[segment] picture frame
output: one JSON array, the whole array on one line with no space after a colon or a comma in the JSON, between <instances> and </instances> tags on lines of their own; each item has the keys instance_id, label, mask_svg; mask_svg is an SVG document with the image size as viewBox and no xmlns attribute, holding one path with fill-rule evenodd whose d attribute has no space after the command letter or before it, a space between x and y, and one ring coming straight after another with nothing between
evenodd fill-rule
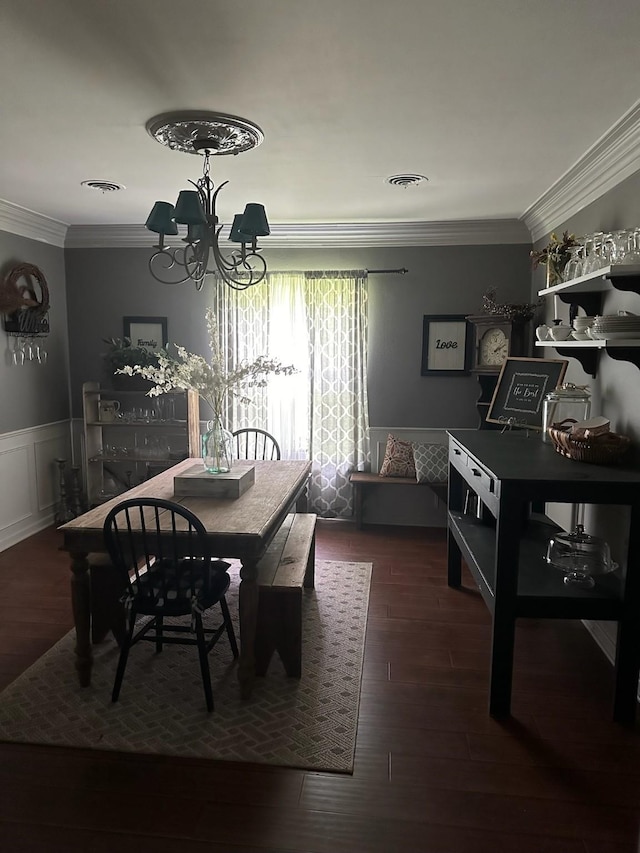
<instances>
[{"instance_id":1,"label":"picture frame","mask_svg":"<svg viewBox=\"0 0 640 853\"><path fill-rule=\"evenodd\" d=\"M162 317L129 316L123 318L123 329L124 337L130 339L132 347L141 347L153 352L166 346L168 342L167 323L167 317Z\"/></svg>"},{"instance_id":2,"label":"picture frame","mask_svg":"<svg viewBox=\"0 0 640 853\"><path fill-rule=\"evenodd\" d=\"M567 360L557 359L523 358L507 357L501 369L486 418L488 422L513 427L542 430L543 404L545 395L562 383L568 364Z\"/></svg>"},{"instance_id":3,"label":"picture frame","mask_svg":"<svg viewBox=\"0 0 640 853\"><path fill-rule=\"evenodd\" d=\"M421 376L454 376L467 375L470 371L471 342L472 328L465 315L423 315L423 322Z\"/></svg>"}]
</instances>

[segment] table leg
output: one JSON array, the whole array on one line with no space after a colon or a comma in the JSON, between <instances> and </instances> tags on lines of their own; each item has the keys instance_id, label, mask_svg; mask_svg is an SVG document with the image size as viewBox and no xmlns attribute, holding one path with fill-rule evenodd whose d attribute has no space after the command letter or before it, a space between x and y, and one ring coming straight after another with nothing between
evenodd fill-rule
<instances>
[{"instance_id":1,"label":"table leg","mask_svg":"<svg viewBox=\"0 0 640 853\"><path fill-rule=\"evenodd\" d=\"M462 563L461 556L461 551L454 536L449 528L447 535L447 566L448 586L456 588L461 586L461 567Z\"/></svg>"},{"instance_id":2,"label":"table leg","mask_svg":"<svg viewBox=\"0 0 640 853\"><path fill-rule=\"evenodd\" d=\"M71 587L72 609L76 632L76 669L78 673L80 685L84 687L90 685L92 664L90 598L90 585L88 552L74 552L70 554L71 560Z\"/></svg>"},{"instance_id":3,"label":"table leg","mask_svg":"<svg viewBox=\"0 0 640 853\"><path fill-rule=\"evenodd\" d=\"M636 570L640 559L640 539L632 533L640 528L640 504L633 504L631 508L630 527L631 533L627 555L627 565L622 615L618 622L615 674L616 674L613 717L615 721L626 724L633 724L636 718L638 680L640 668L640 576Z\"/></svg>"},{"instance_id":4,"label":"table leg","mask_svg":"<svg viewBox=\"0 0 640 853\"><path fill-rule=\"evenodd\" d=\"M519 543L521 527L521 507L516 495L509 496L507 488L503 488L496 529L495 582L490 681L489 713L495 717L510 715L514 645L515 637L516 601L518 582Z\"/></svg>"},{"instance_id":5,"label":"table leg","mask_svg":"<svg viewBox=\"0 0 640 853\"><path fill-rule=\"evenodd\" d=\"M450 587L460 587L462 579L461 568L462 563L461 556L461 551L454 536L452 535L450 525L448 525L447 542L447 561L448 583ZM454 466L450 464L448 478L448 511L460 511L462 504L462 499L463 481L461 476Z\"/></svg>"},{"instance_id":6,"label":"table leg","mask_svg":"<svg viewBox=\"0 0 640 853\"><path fill-rule=\"evenodd\" d=\"M239 601L240 651L240 658L238 672L241 696L244 700L250 698L255 678L255 657L254 650L258 609L258 602L259 588L257 583L258 567L258 560L243 560L240 574Z\"/></svg>"}]
</instances>

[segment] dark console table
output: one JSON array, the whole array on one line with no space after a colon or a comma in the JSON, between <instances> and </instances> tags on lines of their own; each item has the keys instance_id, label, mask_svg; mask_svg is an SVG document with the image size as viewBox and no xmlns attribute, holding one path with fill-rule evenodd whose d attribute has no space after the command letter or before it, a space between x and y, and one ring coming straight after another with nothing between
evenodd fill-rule
<instances>
[{"instance_id":1,"label":"dark console table","mask_svg":"<svg viewBox=\"0 0 640 853\"><path fill-rule=\"evenodd\" d=\"M621 466L609 467L580 463L562 457L537 434L527 436L525 432L461 431L449 431L448 578L450 587L461 586L461 559L467 564L493 617L489 713L499 717L510 713L515 623L518 617L606 620L617 621L616 670L613 719L628 724L635 720L640 659L640 469ZM546 543L557 526L545 516L531 511L544 506L545 502L611 504L629 507L629 538L625 572L619 571L597 577L594 589L565 586L563 573L545 564ZM483 502L482 519L463 513L464 496L470 487Z\"/></svg>"}]
</instances>

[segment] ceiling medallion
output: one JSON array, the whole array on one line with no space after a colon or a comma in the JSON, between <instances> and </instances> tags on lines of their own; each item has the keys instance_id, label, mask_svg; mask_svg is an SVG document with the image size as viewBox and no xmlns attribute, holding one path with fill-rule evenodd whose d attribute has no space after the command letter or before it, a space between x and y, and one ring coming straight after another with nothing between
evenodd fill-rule
<instances>
[{"instance_id":1,"label":"ceiling medallion","mask_svg":"<svg viewBox=\"0 0 640 853\"><path fill-rule=\"evenodd\" d=\"M147 131L155 140L171 149L191 154L197 154L206 148L214 155L236 154L253 149L263 142L264 135L260 127L245 119L216 112L179 111L159 115L149 120L146 125Z\"/></svg>"}]
</instances>

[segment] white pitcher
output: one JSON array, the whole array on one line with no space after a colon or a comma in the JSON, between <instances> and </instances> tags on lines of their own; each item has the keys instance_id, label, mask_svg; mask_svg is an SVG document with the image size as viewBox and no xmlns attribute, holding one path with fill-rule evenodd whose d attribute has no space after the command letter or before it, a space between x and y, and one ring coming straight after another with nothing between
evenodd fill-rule
<instances>
[{"instance_id":1,"label":"white pitcher","mask_svg":"<svg viewBox=\"0 0 640 853\"><path fill-rule=\"evenodd\" d=\"M100 400L98 403L99 420L103 422L112 422L117 419L120 408L120 402L116 400Z\"/></svg>"}]
</instances>

